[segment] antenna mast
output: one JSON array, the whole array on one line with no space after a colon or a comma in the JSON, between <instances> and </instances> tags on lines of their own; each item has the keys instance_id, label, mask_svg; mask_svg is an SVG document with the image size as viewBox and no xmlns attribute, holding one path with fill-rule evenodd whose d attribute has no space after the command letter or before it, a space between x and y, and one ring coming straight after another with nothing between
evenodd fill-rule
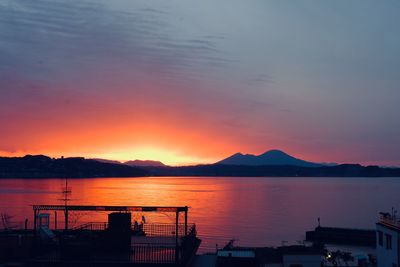
<instances>
[{"instance_id":1,"label":"antenna mast","mask_svg":"<svg viewBox=\"0 0 400 267\"><path fill-rule=\"evenodd\" d=\"M65 177L65 185L62 189L62 199L59 199L64 202L65 210L64 209L65 221L65 230L69 229L68 228L68 201L70 201L70 195L72 194L72 190L71 187L68 186L68 179L69 178Z\"/></svg>"},{"instance_id":2,"label":"antenna mast","mask_svg":"<svg viewBox=\"0 0 400 267\"><path fill-rule=\"evenodd\" d=\"M65 181L65 185L62 189L62 197L64 198L60 199L64 202L65 207L69 206L68 205L68 201L72 200L69 198L72 193L72 191L71 187L68 186L68 179L66 176Z\"/></svg>"}]
</instances>

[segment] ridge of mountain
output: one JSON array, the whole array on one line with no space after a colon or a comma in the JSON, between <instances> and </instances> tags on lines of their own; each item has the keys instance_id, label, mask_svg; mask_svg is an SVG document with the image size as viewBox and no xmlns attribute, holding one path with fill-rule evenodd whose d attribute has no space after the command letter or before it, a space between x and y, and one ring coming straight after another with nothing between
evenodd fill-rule
<instances>
[{"instance_id":1,"label":"ridge of mountain","mask_svg":"<svg viewBox=\"0 0 400 267\"><path fill-rule=\"evenodd\" d=\"M216 163L216 164L227 165L255 166L289 166L312 167L318 167L325 166L324 164L311 162L296 158L280 150L274 149L275 150L270 150L262 154L258 155L237 153Z\"/></svg>"}]
</instances>

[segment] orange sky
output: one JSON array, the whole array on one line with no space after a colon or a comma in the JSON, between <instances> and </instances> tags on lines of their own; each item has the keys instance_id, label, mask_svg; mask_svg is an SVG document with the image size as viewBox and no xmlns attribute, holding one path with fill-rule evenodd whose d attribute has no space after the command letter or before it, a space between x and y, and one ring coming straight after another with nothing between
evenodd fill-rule
<instances>
[{"instance_id":1,"label":"orange sky","mask_svg":"<svg viewBox=\"0 0 400 267\"><path fill-rule=\"evenodd\" d=\"M373 152L374 147L352 141L350 147L348 141L336 139L343 134L340 130L327 128L328 123L317 124L318 118L310 112L306 120L289 112L272 109L268 106L261 105L248 98L248 92L243 92L227 95L217 91L210 93L204 84L182 85L163 85L161 81L154 80L133 85L136 89L132 92L126 84L111 82L112 90L106 88L97 81L94 81L98 89L91 92L80 92L70 85L51 84L30 82L28 89L24 89L27 101L17 102L13 105L0 107L6 116L0 117L3 126L1 134L0 154L4 156L22 156L26 154L43 154L55 157L83 156L87 158L100 158L123 161L138 159L147 160L158 160L171 165L180 165L216 162L237 152L259 154L271 149L281 149L296 157L317 162L334 162L345 163L360 162L366 164L375 164L374 160L357 161L357 156L369 149ZM56 93L49 93L49 88L57 87Z\"/></svg>"},{"instance_id":2,"label":"orange sky","mask_svg":"<svg viewBox=\"0 0 400 267\"><path fill-rule=\"evenodd\" d=\"M159 160L167 164L177 165L214 162L238 152L260 154L270 149L280 149L296 157L315 162L325 162L400 165L399 83L400 39L398 32L399 16L394 4L367 5L360 14L358 3L322 2L317 4L259 1L252 4L242 0L231 6L213 1L201 1L196 5L183 1L168 1L161 6L152 1L41 1L19 1L14 5L0 5L0 142L0 155L46 154L53 157L78 156L119 160Z\"/></svg>"}]
</instances>

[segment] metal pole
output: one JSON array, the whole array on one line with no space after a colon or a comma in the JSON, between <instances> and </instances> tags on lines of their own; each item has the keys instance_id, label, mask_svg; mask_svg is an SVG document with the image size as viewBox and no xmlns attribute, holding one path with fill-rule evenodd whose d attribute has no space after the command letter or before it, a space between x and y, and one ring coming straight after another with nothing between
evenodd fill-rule
<instances>
[{"instance_id":1,"label":"metal pole","mask_svg":"<svg viewBox=\"0 0 400 267\"><path fill-rule=\"evenodd\" d=\"M65 208L65 230L68 230L68 209L66 205Z\"/></svg>"},{"instance_id":2,"label":"metal pole","mask_svg":"<svg viewBox=\"0 0 400 267\"><path fill-rule=\"evenodd\" d=\"M179 227L178 229L179 223L179 211L176 211L176 217L175 234L175 240L176 244L175 253L175 262L178 263L179 259L178 241L178 233Z\"/></svg>"},{"instance_id":3,"label":"metal pole","mask_svg":"<svg viewBox=\"0 0 400 267\"><path fill-rule=\"evenodd\" d=\"M37 212L35 208L34 211L34 229L36 233L37 219Z\"/></svg>"},{"instance_id":4,"label":"metal pole","mask_svg":"<svg viewBox=\"0 0 400 267\"><path fill-rule=\"evenodd\" d=\"M54 211L55 218L54 225L55 226L55 230L57 230L57 211Z\"/></svg>"},{"instance_id":5,"label":"metal pole","mask_svg":"<svg viewBox=\"0 0 400 267\"><path fill-rule=\"evenodd\" d=\"M189 235L188 234L188 208L186 205L185 210L185 217L184 221L185 227L185 236Z\"/></svg>"}]
</instances>

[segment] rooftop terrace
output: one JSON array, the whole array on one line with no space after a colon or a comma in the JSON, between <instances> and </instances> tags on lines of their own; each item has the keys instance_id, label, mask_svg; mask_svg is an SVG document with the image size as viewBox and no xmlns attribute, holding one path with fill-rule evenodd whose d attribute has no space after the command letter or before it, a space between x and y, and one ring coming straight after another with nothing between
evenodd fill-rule
<instances>
[{"instance_id":1,"label":"rooftop terrace","mask_svg":"<svg viewBox=\"0 0 400 267\"><path fill-rule=\"evenodd\" d=\"M380 224L394 228L398 230L400 230L400 218L396 217L396 215L395 213L389 214L391 213L382 212L380 213L379 222Z\"/></svg>"},{"instance_id":2,"label":"rooftop terrace","mask_svg":"<svg viewBox=\"0 0 400 267\"><path fill-rule=\"evenodd\" d=\"M23 259L33 266L53 266L57 265L70 266L93 264L104 266L112 266L116 264L139 266L185 266L195 254L201 242L197 237L196 225L188 223L188 207L123 206L39 205L33 205L34 225L33 229L16 229L0 232L0 243L9 242L15 244L15 253L4 254L3 258L13 254L16 259L21 259L22 255L18 255L19 251L24 251ZM85 223L74 227L69 227L69 216L74 212L78 211L97 212L108 212L108 222ZM143 221L139 224L136 220L133 224L131 214L136 212L140 214L147 212L158 212L175 214L175 223L147 223ZM57 219L56 211L60 211L63 215L64 229L50 228L50 219ZM179 222L180 217L183 217L183 223ZM8 244L7 248L14 249ZM185 216L179 216L181 212Z\"/></svg>"}]
</instances>

